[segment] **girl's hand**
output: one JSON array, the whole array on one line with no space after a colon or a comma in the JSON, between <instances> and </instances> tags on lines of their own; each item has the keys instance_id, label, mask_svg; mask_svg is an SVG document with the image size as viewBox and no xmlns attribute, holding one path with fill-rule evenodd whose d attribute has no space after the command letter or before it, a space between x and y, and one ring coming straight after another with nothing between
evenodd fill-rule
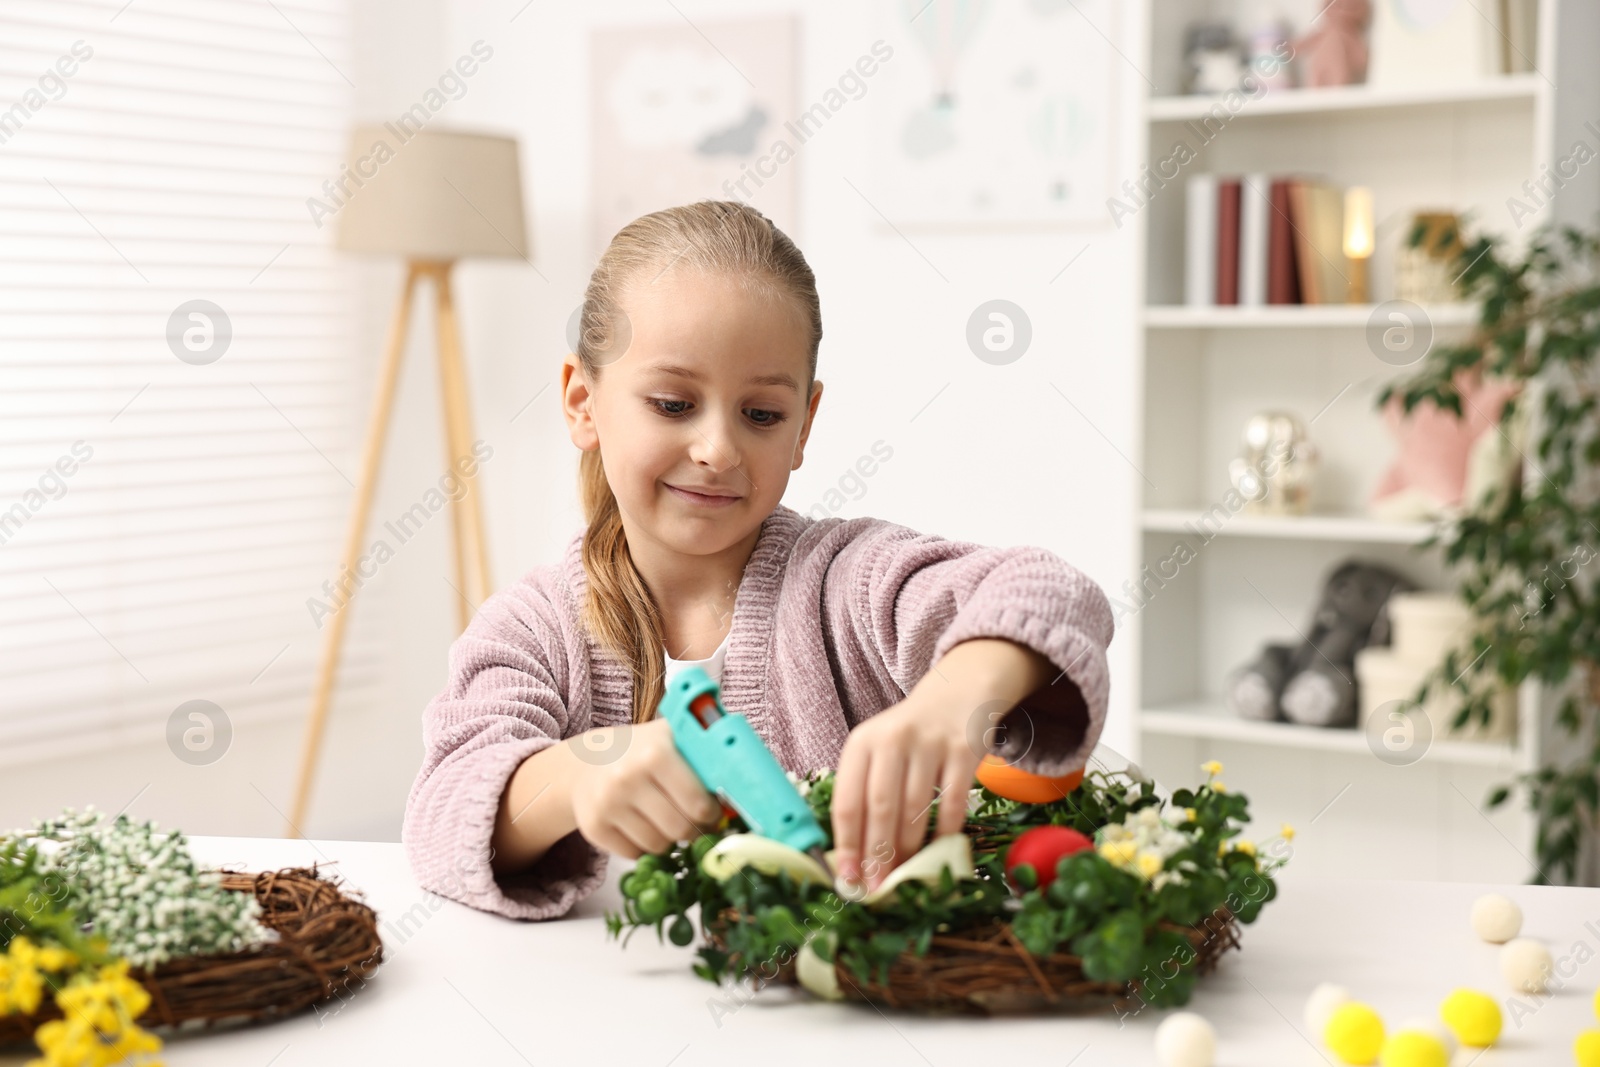
<instances>
[{"instance_id":1,"label":"girl's hand","mask_svg":"<svg viewBox=\"0 0 1600 1067\"><path fill-rule=\"evenodd\" d=\"M668 721L655 719L643 724L596 728L592 733L613 735L583 749L581 768L572 785L572 808L579 832L593 845L633 860L644 854L663 852L675 842L683 842L715 829L722 817L721 803L707 791L676 748Z\"/></svg>"},{"instance_id":2,"label":"girl's hand","mask_svg":"<svg viewBox=\"0 0 1600 1067\"><path fill-rule=\"evenodd\" d=\"M892 869L922 847L936 784L948 802L940 806L937 835L959 831L966 816L965 796L981 758L968 743L965 726L971 708L913 693L862 723L847 736L836 775L832 804L832 815L838 872L843 881L860 883L869 891Z\"/></svg>"},{"instance_id":3,"label":"girl's hand","mask_svg":"<svg viewBox=\"0 0 1600 1067\"><path fill-rule=\"evenodd\" d=\"M901 701L861 723L847 737L836 773L831 807L838 872L846 882L865 882L866 891L876 887L891 870L923 847L936 783L941 801L935 835L961 832L966 820L968 795L977 767L987 753L985 732L1003 713L1058 675L1050 660L1030 649L1003 639L974 639L954 646Z\"/></svg>"}]
</instances>

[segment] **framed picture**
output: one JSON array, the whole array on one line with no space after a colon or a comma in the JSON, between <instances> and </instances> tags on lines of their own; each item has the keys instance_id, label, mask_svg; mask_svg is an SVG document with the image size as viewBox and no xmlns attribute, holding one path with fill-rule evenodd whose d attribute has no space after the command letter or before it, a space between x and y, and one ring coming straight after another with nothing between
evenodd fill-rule
<instances>
[{"instance_id":1,"label":"framed picture","mask_svg":"<svg viewBox=\"0 0 1600 1067\"><path fill-rule=\"evenodd\" d=\"M877 77L871 101L875 163L871 194L880 210L896 225L1110 225L1106 204L1114 189L1112 144L1118 122L1118 0L996 3L979 0L881 0L880 17L896 54Z\"/></svg>"},{"instance_id":2,"label":"framed picture","mask_svg":"<svg viewBox=\"0 0 1600 1067\"><path fill-rule=\"evenodd\" d=\"M598 30L592 34L591 92L593 239L597 254L623 225L644 213L706 198L743 200L767 214L780 228L792 233L796 224L798 169L790 135L783 127L796 111L797 37L794 18L786 16L724 22L679 23Z\"/></svg>"},{"instance_id":3,"label":"framed picture","mask_svg":"<svg viewBox=\"0 0 1600 1067\"><path fill-rule=\"evenodd\" d=\"M1502 4L1496 0L1374 0L1367 84L1384 88L1411 88L1475 82L1500 75L1505 68L1504 50L1508 39L1502 32Z\"/></svg>"}]
</instances>

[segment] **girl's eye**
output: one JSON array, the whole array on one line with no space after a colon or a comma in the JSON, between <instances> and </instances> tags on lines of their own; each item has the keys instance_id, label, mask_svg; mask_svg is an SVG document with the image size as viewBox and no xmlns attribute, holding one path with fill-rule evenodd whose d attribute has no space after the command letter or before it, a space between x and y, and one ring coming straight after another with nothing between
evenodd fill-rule
<instances>
[{"instance_id":1,"label":"girl's eye","mask_svg":"<svg viewBox=\"0 0 1600 1067\"><path fill-rule=\"evenodd\" d=\"M647 402L657 411L672 420L688 413L677 405L686 405L689 400L659 400L655 397L650 397ZM747 408L751 421L760 426L776 426L789 417L779 411L769 411L764 408Z\"/></svg>"}]
</instances>

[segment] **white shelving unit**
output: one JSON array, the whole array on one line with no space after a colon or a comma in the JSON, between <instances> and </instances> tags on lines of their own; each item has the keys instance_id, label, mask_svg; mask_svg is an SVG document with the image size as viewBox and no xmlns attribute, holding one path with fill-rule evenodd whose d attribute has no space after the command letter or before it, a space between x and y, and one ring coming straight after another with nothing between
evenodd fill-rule
<instances>
[{"instance_id":1,"label":"white shelving unit","mask_svg":"<svg viewBox=\"0 0 1600 1067\"><path fill-rule=\"evenodd\" d=\"M1147 533L1192 533L1199 536L1258 537L1358 543L1393 544L1419 544L1437 532L1434 524L1423 522L1390 522L1357 515L1309 515L1298 517L1256 516L1241 512L1226 522L1213 525L1214 520L1201 510L1154 509L1144 512L1142 526Z\"/></svg>"},{"instance_id":2,"label":"white shelving unit","mask_svg":"<svg viewBox=\"0 0 1600 1067\"><path fill-rule=\"evenodd\" d=\"M1155 329L1344 328L1365 327L1376 309L1376 305L1287 305L1256 307L1192 307L1172 305L1147 307L1144 313L1145 327ZM1424 308L1432 323L1438 326L1467 326L1476 321L1477 309L1470 305L1440 305Z\"/></svg>"},{"instance_id":3,"label":"white shelving unit","mask_svg":"<svg viewBox=\"0 0 1600 1067\"><path fill-rule=\"evenodd\" d=\"M1541 94L1541 75L1534 73L1508 75L1478 84L1407 89L1377 89L1364 86L1306 89L1273 93L1249 105L1235 116L1247 118L1282 115L1321 114L1368 111L1397 111L1406 109L1433 108L1509 100L1531 101ZM1149 100L1146 111L1148 121L1153 125L1195 121L1206 117L1215 101L1202 96L1157 96Z\"/></svg>"},{"instance_id":4,"label":"white shelving unit","mask_svg":"<svg viewBox=\"0 0 1600 1067\"><path fill-rule=\"evenodd\" d=\"M1244 105L1207 141L1196 136L1213 100L1178 95L1183 27L1196 17L1227 15L1229 0L1164 0L1145 10L1149 47L1141 66L1155 84L1143 104L1145 163L1167 160L1181 139L1198 153L1176 180L1167 180L1138 212L1146 306L1139 359L1142 392L1138 535L1142 573L1113 594L1136 636L1139 763L1160 781L1191 784L1203 759L1223 760L1226 780L1252 797L1252 815L1267 835L1283 820L1297 825L1295 868L1314 873L1504 881L1524 881L1532 870L1534 820L1516 807L1482 811L1488 788L1541 763L1548 703L1531 687L1519 695L1518 733L1511 743L1435 739L1419 761L1402 767L1377 759L1363 731L1247 721L1231 714L1222 696L1227 675L1270 641L1299 641L1329 570L1350 556L1389 565L1426 588L1452 588L1440 551L1421 546L1437 532L1433 523L1391 523L1368 517L1365 505L1395 449L1374 401L1384 382L1407 372L1379 361L1364 340L1376 304L1393 296L1394 257L1414 210L1469 210L1481 226L1514 235L1550 219L1591 224L1600 194L1565 191L1518 230L1505 203L1587 135L1582 122L1600 111L1600 83L1591 43L1600 37L1600 5L1578 0L1540 0L1537 72L1463 85L1389 91L1365 86L1271 92ZM1366 185L1374 190L1378 246L1369 268L1373 305L1183 307L1183 180L1206 172L1317 175L1339 185ZM1229 512L1227 469L1248 416L1265 409L1291 410L1307 420L1321 456L1311 515L1288 518ZM1471 304L1426 307L1438 343L1464 336L1478 316Z\"/></svg>"},{"instance_id":5,"label":"white shelving unit","mask_svg":"<svg viewBox=\"0 0 1600 1067\"><path fill-rule=\"evenodd\" d=\"M1310 729L1286 723L1252 721L1241 719L1220 703L1198 702L1142 710L1142 727L1147 733L1174 737L1207 738L1256 745L1272 746L1369 756L1371 752L1364 734L1354 730ZM1510 769L1517 766L1515 750L1510 745L1461 741L1436 741L1430 747L1427 758L1446 763L1481 765Z\"/></svg>"}]
</instances>

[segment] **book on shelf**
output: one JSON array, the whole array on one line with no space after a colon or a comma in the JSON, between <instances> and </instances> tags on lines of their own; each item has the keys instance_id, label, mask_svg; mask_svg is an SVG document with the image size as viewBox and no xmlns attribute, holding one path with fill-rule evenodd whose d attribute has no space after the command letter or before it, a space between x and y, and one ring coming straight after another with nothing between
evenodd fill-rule
<instances>
[{"instance_id":1,"label":"book on shelf","mask_svg":"<svg viewBox=\"0 0 1600 1067\"><path fill-rule=\"evenodd\" d=\"M1501 35L1501 67L1504 74L1536 73L1538 0L1500 0Z\"/></svg>"},{"instance_id":2,"label":"book on shelf","mask_svg":"<svg viewBox=\"0 0 1600 1067\"><path fill-rule=\"evenodd\" d=\"M1239 224L1240 259L1239 264L1239 304L1247 306L1262 306L1268 302L1267 260L1269 248L1269 222L1271 207L1270 179L1265 173L1251 173L1241 179L1241 212Z\"/></svg>"},{"instance_id":3,"label":"book on shelf","mask_svg":"<svg viewBox=\"0 0 1600 1067\"><path fill-rule=\"evenodd\" d=\"M1210 306L1215 298L1217 179L1211 174L1193 174L1186 183L1185 254L1185 303L1190 306Z\"/></svg>"},{"instance_id":4,"label":"book on shelf","mask_svg":"<svg viewBox=\"0 0 1600 1067\"><path fill-rule=\"evenodd\" d=\"M1337 187L1307 180L1291 180L1289 188L1291 209L1290 214L1294 234L1303 302L1309 304L1345 303L1348 287L1348 265L1343 250L1343 190Z\"/></svg>"},{"instance_id":5,"label":"book on shelf","mask_svg":"<svg viewBox=\"0 0 1600 1067\"><path fill-rule=\"evenodd\" d=\"M1219 179L1217 188L1216 257L1216 272L1214 302L1218 305L1235 305L1239 303L1239 284L1241 184L1239 179Z\"/></svg>"},{"instance_id":6,"label":"book on shelf","mask_svg":"<svg viewBox=\"0 0 1600 1067\"><path fill-rule=\"evenodd\" d=\"M1253 306L1293 304L1346 304L1349 268L1343 249L1344 189L1309 178L1252 173L1241 175L1196 174L1189 179L1186 187L1185 252L1185 303L1190 306Z\"/></svg>"},{"instance_id":7,"label":"book on shelf","mask_svg":"<svg viewBox=\"0 0 1600 1067\"><path fill-rule=\"evenodd\" d=\"M1268 279L1268 303L1276 305L1299 304L1302 300L1293 234L1290 224L1289 182L1277 178L1270 183L1270 215L1268 225L1267 273Z\"/></svg>"}]
</instances>

